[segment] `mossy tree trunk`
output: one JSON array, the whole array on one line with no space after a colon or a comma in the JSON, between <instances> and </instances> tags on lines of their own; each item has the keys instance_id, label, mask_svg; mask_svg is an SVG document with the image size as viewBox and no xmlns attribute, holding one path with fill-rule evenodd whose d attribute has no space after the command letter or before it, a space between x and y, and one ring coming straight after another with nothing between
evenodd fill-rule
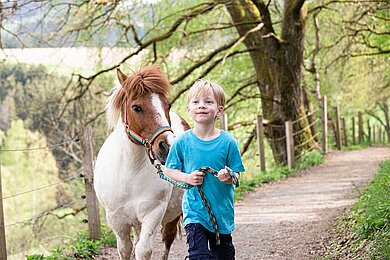
<instances>
[{"instance_id":1,"label":"mossy tree trunk","mask_svg":"<svg viewBox=\"0 0 390 260\"><path fill-rule=\"evenodd\" d=\"M285 164L287 155L284 137L285 133L284 122L289 120L295 122L293 126L294 132L301 131L293 137L296 148L295 154L299 155L303 150L317 145L313 138L313 134L308 124L303 99L301 81L301 72L303 59L306 12L305 0L285 0L282 29L280 36L276 35L272 22L269 8L264 1L234 0L229 2L226 6L241 37L245 37L244 44L249 48L258 48L250 53L251 58L255 68L262 99L262 109L263 117L270 122L270 126L266 126L265 133L274 155L275 161L280 165ZM261 29L250 33L248 32L261 23Z\"/></svg>"}]
</instances>

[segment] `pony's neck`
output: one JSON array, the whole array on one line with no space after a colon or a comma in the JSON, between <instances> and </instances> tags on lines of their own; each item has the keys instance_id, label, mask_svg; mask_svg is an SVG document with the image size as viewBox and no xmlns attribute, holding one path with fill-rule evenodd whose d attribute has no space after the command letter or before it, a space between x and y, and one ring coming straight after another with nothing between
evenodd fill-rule
<instances>
[{"instance_id":1,"label":"pony's neck","mask_svg":"<svg viewBox=\"0 0 390 260\"><path fill-rule=\"evenodd\" d=\"M119 116L118 121L115 130L116 134L120 140L119 144L122 148L122 155L128 163L129 161L129 167L137 169L146 165L144 164L150 164L145 148L143 146L134 144L128 137L125 130L125 126L122 120Z\"/></svg>"}]
</instances>

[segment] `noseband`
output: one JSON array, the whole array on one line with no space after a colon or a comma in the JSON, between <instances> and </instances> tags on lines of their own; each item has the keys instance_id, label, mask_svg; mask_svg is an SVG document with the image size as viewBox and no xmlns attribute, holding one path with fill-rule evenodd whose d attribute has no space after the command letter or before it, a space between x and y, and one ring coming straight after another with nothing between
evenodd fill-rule
<instances>
[{"instance_id":1,"label":"noseband","mask_svg":"<svg viewBox=\"0 0 390 260\"><path fill-rule=\"evenodd\" d=\"M154 132L149 138L144 138L129 128L128 124L125 124L126 132L126 133L130 139L131 136L133 138L149 150L151 148L154 141L158 136L167 131L173 132L170 126L165 126L161 127Z\"/></svg>"}]
</instances>

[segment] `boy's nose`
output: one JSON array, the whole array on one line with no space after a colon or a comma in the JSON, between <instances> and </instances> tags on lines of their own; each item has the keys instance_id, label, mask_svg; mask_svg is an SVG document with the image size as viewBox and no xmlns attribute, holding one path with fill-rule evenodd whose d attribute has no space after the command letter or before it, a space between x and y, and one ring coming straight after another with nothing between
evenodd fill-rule
<instances>
[{"instance_id":1,"label":"boy's nose","mask_svg":"<svg viewBox=\"0 0 390 260\"><path fill-rule=\"evenodd\" d=\"M199 103L198 107L201 108L205 108L205 107L204 103Z\"/></svg>"}]
</instances>

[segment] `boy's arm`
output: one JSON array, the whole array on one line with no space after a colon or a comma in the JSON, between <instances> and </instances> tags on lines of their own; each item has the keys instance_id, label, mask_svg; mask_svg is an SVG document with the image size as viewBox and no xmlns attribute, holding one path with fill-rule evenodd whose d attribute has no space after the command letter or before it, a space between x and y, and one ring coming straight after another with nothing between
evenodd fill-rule
<instances>
[{"instance_id":1,"label":"boy's arm","mask_svg":"<svg viewBox=\"0 0 390 260\"><path fill-rule=\"evenodd\" d=\"M195 186L201 185L203 183L204 173L199 171L195 171L190 174L188 174L184 173L179 170L175 169L172 169L164 167L164 174L170 178L176 181L189 184Z\"/></svg>"}]
</instances>

